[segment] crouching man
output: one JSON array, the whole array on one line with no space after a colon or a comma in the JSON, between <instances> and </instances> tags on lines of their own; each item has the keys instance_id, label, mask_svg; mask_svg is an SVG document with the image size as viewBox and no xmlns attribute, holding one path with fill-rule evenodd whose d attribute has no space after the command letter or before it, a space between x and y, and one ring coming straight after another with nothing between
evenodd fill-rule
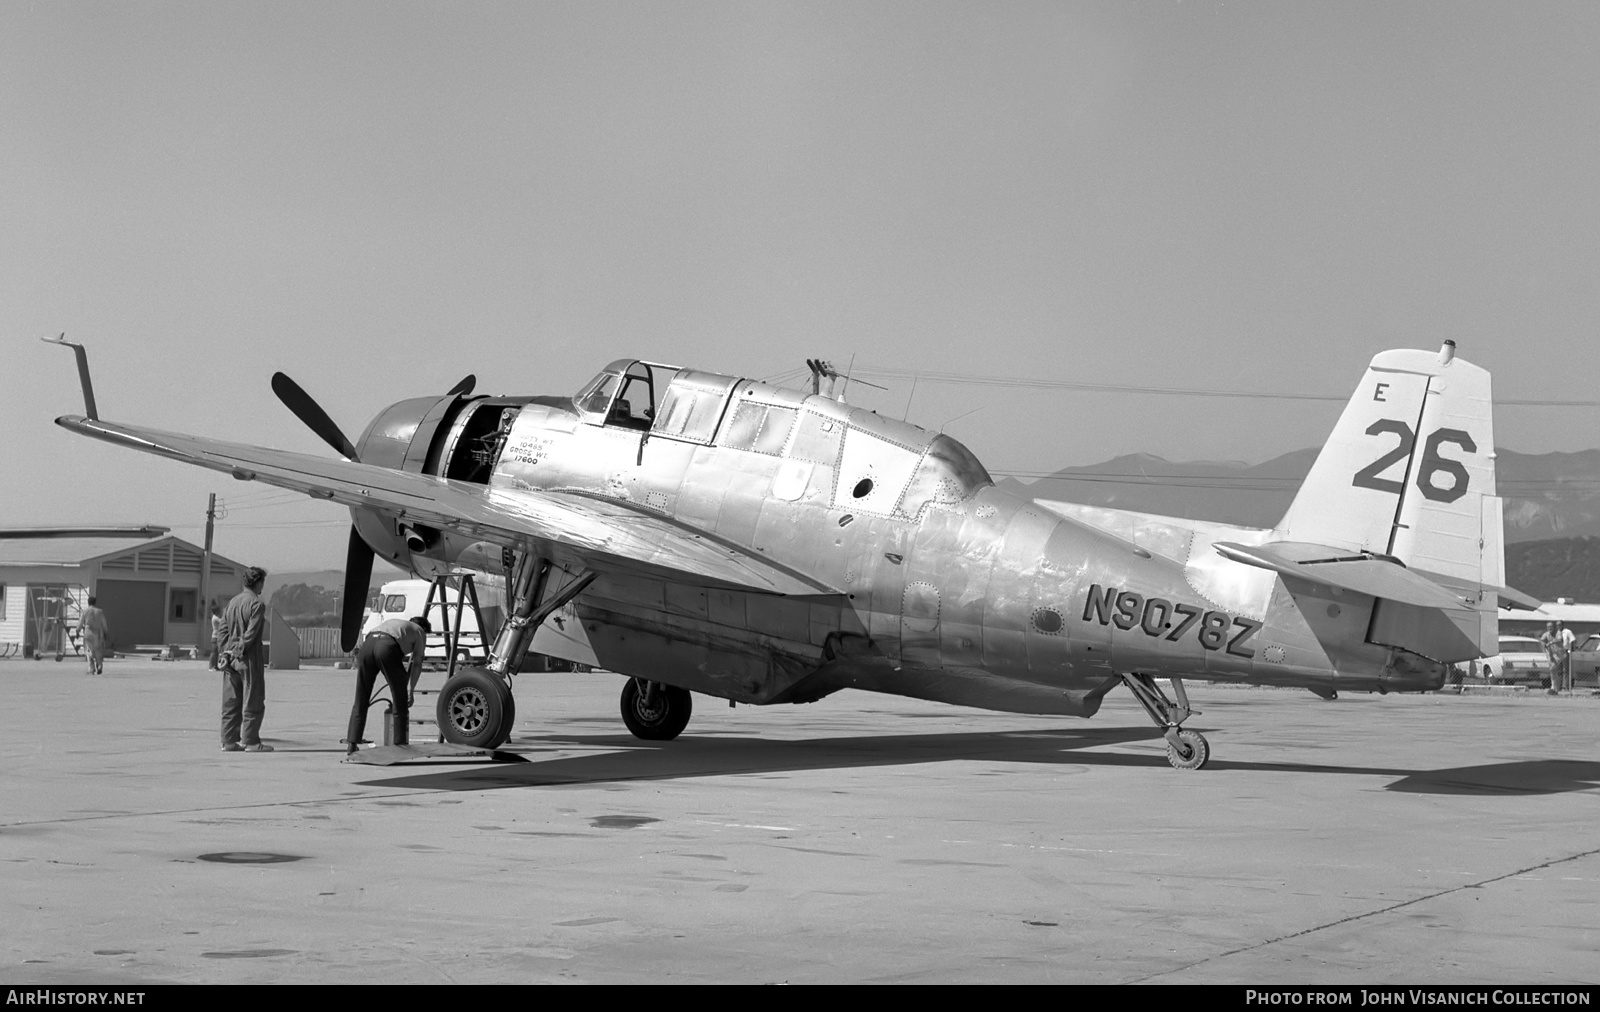
<instances>
[{"instance_id":1,"label":"crouching man","mask_svg":"<svg viewBox=\"0 0 1600 1012\"><path fill-rule=\"evenodd\" d=\"M422 667L426 645L426 634L432 630L426 617L414 616L404 620L394 619L384 621L369 633L356 652L356 691L346 737L347 755L355 753L363 735L376 677L381 670L387 682L393 703L395 744L408 744L410 689Z\"/></svg>"}]
</instances>

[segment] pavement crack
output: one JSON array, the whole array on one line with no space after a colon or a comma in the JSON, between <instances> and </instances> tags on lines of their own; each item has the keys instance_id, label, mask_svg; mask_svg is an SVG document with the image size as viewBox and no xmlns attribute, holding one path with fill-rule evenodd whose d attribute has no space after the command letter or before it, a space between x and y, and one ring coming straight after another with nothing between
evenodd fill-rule
<instances>
[{"instance_id":1,"label":"pavement crack","mask_svg":"<svg viewBox=\"0 0 1600 1012\"><path fill-rule=\"evenodd\" d=\"M1171 974L1182 972L1207 963L1366 919L1466 890L1480 888L1499 882L1587 857L1600 854L1600 846L1484 879L1451 887L1361 913L1355 914L1203 958L1177 967L1125 981L1125 983L1141 983Z\"/></svg>"}]
</instances>

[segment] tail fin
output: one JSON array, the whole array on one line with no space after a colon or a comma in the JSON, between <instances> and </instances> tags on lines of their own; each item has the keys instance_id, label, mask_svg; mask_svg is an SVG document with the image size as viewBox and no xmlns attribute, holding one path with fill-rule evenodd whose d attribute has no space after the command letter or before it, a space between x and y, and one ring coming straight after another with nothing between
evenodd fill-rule
<instances>
[{"instance_id":1,"label":"tail fin","mask_svg":"<svg viewBox=\"0 0 1600 1012\"><path fill-rule=\"evenodd\" d=\"M1500 500L1496 497L1490 377L1486 370L1454 357L1454 342L1447 342L1438 354L1406 349L1384 352L1375 357L1276 532L1283 540L1321 544L1397 558L1408 566L1470 585L1493 587L1504 585Z\"/></svg>"},{"instance_id":2,"label":"tail fin","mask_svg":"<svg viewBox=\"0 0 1600 1012\"><path fill-rule=\"evenodd\" d=\"M1456 608L1429 608L1390 599L1378 602L1368 633L1369 642L1399 646L1445 662L1491 651L1496 635L1496 595L1505 584L1501 500L1496 496L1490 376L1486 370L1454 357L1454 342L1447 342L1438 354L1408 349L1384 352L1375 357L1275 534L1285 542L1307 543L1388 557L1459 595Z\"/></svg>"}]
</instances>

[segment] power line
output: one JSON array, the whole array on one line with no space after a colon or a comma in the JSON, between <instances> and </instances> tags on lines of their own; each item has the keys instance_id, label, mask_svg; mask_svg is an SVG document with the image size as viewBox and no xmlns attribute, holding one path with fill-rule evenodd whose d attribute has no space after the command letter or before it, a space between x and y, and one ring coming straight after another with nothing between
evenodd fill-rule
<instances>
[{"instance_id":1,"label":"power line","mask_svg":"<svg viewBox=\"0 0 1600 1012\"><path fill-rule=\"evenodd\" d=\"M978 375L893 368L859 366L855 372L862 374L962 385L1014 387L1144 395L1266 400L1314 401L1344 403L1350 399L1350 394L1204 389L1060 380L1038 377ZM1499 398L1494 401L1496 406L1585 408L1600 407L1600 400Z\"/></svg>"}]
</instances>

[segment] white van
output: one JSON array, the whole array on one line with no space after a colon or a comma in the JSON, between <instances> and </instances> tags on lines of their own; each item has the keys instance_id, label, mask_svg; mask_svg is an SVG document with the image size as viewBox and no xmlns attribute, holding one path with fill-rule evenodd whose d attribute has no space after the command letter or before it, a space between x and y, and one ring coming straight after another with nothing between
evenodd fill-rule
<instances>
[{"instance_id":1,"label":"white van","mask_svg":"<svg viewBox=\"0 0 1600 1012\"><path fill-rule=\"evenodd\" d=\"M411 579L385 582L374 598L364 618L361 633L363 637L380 623L392 619L403 619L422 614L433 584L430 580ZM456 590L451 590L445 603L440 601L437 592L426 615L433 629L427 639L426 660L443 665L447 663L444 631L454 626L457 611ZM459 660L465 662L485 662L488 649L471 606L464 610L461 621L461 637L457 649ZM488 608L488 602L482 602L483 607Z\"/></svg>"}]
</instances>

